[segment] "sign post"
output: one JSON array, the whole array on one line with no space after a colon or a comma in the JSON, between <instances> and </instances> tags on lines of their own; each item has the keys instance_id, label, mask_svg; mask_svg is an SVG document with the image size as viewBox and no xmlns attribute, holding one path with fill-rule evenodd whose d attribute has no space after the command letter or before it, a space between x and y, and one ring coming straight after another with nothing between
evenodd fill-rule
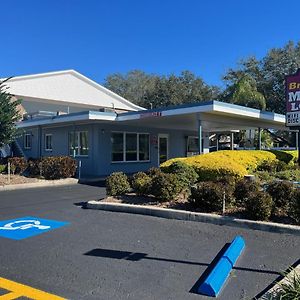
<instances>
[{"instance_id":1,"label":"sign post","mask_svg":"<svg viewBox=\"0 0 300 300\"><path fill-rule=\"evenodd\" d=\"M300 130L300 69L298 69L296 73L285 77L285 86L286 106L286 126L292 129ZM300 147L298 147L298 164L300 167Z\"/></svg>"}]
</instances>

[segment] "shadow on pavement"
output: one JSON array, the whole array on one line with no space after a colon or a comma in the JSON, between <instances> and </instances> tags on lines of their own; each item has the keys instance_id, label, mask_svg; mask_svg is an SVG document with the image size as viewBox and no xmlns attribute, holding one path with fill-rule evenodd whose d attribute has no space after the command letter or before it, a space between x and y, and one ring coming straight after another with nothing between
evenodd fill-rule
<instances>
[{"instance_id":1,"label":"shadow on pavement","mask_svg":"<svg viewBox=\"0 0 300 300\"><path fill-rule=\"evenodd\" d=\"M122 260L127 260L136 262L142 260L162 261L165 262L185 264L191 265L206 266L207 268L191 289L189 293L197 293L198 287L204 280L220 258L226 250L231 243L224 244L224 246L211 263L206 263L194 261L180 260L164 258L154 257L149 256L145 253L134 252L115 250L99 248L93 249L83 254L89 256L106 258ZM269 270L264 270L241 267L233 267L234 271L235 270L260 273L276 275L280 275L280 273L275 271Z\"/></svg>"}]
</instances>

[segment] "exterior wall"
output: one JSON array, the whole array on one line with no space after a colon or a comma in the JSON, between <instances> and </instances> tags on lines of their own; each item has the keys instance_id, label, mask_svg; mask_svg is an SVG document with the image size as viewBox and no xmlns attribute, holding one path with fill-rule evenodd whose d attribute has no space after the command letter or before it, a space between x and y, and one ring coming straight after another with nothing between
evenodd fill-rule
<instances>
[{"instance_id":1,"label":"exterior wall","mask_svg":"<svg viewBox=\"0 0 300 300\"><path fill-rule=\"evenodd\" d=\"M41 152L41 156L52 156L69 155L69 146L68 138L69 132L76 131L88 131L89 153L88 157L76 157L77 160L81 160L82 164L82 176L105 176L116 171L122 171L126 173L132 173L140 171L144 171L152 167L158 167L158 144L152 141L158 140L158 134L169 134L169 158L176 157L181 157L186 155L186 139L188 135L193 136L197 136L197 132L147 128L137 128L133 126L126 126L119 124L103 124L95 123L93 124L68 126L60 127L50 127L40 129L36 128L24 131L32 133L32 148L28 150L24 150L24 140L22 136L19 140L19 143L22 147L27 158L31 157L35 158L39 157L39 152ZM111 141L111 133L115 131L123 132L150 133L150 162L111 162L111 152L112 148ZM52 134L52 151L45 151L45 134ZM39 144L39 136L41 136L41 151Z\"/></svg>"}]
</instances>

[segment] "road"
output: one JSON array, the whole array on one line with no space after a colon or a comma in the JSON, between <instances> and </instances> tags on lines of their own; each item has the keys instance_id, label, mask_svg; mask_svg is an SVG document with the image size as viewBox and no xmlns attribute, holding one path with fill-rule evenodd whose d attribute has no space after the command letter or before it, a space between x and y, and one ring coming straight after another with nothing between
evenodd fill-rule
<instances>
[{"instance_id":1,"label":"road","mask_svg":"<svg viewBox=\"0 0 300 300\"><path fill-rule=\"evenodd\" d=\"M243 299L250 299L267 287L284 270L299 259L300 237L284 234L271 233L217 225L166 219L137 215L82 209L79 203L103 197L105 193L104 188L84 185L55 187L0 192L0 221L30 216L70 223L68 225L22 240L14 240L0 237L0 276L68 299L201 299L210 299L194 292L200 277L221 249L238 234L242 235L246 242L246 249L240 258L218 299L226 300Z\"/></svg>"}]
</instances>

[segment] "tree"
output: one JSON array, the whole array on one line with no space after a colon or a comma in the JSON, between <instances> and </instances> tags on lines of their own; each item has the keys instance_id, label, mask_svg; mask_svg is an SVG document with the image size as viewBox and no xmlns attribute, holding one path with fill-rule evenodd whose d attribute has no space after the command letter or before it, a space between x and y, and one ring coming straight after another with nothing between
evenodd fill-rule
<instances>
[{"instance_id":1,"label":"tree","mask_svg":"<svg viewBox=\"0 0 300 300\"><path fill-rule=\"evenodd\" d=\"M16 128L15 123L19 120L20 116L18 109L18 107L20 104L20 100L14 100L12 95L9 93L5 83L8 80L3 80L5 81L0 81L0 147L4 146L3 145L11 143L15 139L16 133Z\"/></svg>"},{"instance_id":2,"label":"tree","mask_svg":"<svg viewBox=\"0 0 300 300\"><path fill-rule=\"evenodd\" d=\"M256 83L255 81L250 75L246 74L241 77L242 78L237 81L237 83L233 85L231 89L230 88L229 93L227 96L227 100L232 103L245 106L248 107L256 108L261 110L265 110L266 106L266 102L264 96L259 91L258 93Z\"/></svg>"},{"instance_id":3,"label":"tree","mask_svg":"<svg viewBox=\"0 0 300 300\"><path fill-rule=\"evenodd\" d=\"M257 89L266 99L266 110L273 111L279 113L285 113L285 87L284 82L285 76L296 72L296 71L300 66L300 42L295 45L293 42L288 42L283 48L274 48L269 51L266 56L259 60L257 58L253 57L243 60L239 63L236 69L229 69L223 78L227 86L221 98L226 101L226 96L231 92L233 87L243 76L248 75L254 79L256 83Z\"/></svg>"},{"instance_id":4,"label":"tree","mask_svg":"<svg viewBox=\"0 0 300 300\"><path fill-rule=\"evenodd\" d=\"M206 100L212 100L217 98L219 94L219 88L207 85L201 78L189 71L184 71L178 76L173 74L166 76L162 76L151 74L147 74L143 71L133 70L124 75L120 74L113 74L108 76L105 81L104 85L109 89L138 105L148 108L152 107L154 108L180 104L197 102Z\"/></svg>"}]
</instances>

